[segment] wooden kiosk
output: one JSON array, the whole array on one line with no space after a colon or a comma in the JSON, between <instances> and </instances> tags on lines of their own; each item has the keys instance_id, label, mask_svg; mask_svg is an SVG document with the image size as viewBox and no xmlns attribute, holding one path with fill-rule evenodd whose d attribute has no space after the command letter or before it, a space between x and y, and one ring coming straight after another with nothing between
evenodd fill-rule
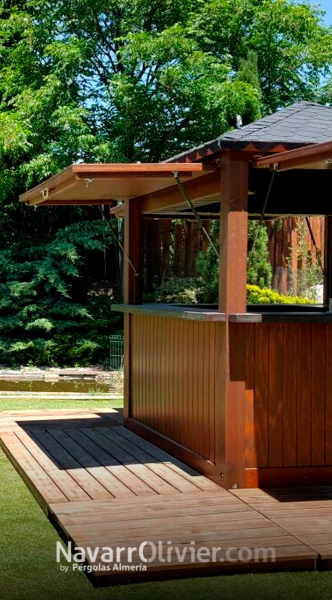
<instances>
[{"instance_id":1,"label":"wooden kiosk","mask_svg":"<svg viewBox=\"0 0 332 600\"><path fill-rule=\"evenodd\" d=\"M124 304L113 308L125 314L125 425L137 433L170 452L226 488L324 484L332 483L332 315L329 311L329 300L332 296L331 257L332 235L332 142L324 141L332 138L332 109L309 103L301 103L163 163L137 164L75 165L20 197L27 205L113 204L112 213L125 218ZM251 216L326 215L325 304L320 308L294 307L251 310L246 304L247 226ZM142 305L143 253L143 222L145 218L193 218L191 205L202 218L220 218L220 270L219 307ZM314 114L319 122L313 132Z\"/></svg>"}]
</instances>

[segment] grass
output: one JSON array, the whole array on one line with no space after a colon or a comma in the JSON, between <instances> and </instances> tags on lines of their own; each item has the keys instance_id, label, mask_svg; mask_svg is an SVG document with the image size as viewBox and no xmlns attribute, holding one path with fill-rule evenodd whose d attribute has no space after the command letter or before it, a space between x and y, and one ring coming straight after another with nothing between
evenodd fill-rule
<instances>
[{"instance_id":1,"label":"grass","mask_svg":"<svg viewBox=\"0 0 332 600\"><path fill-rule=\"evenodd\" d=\"M100 589L95 589L84 574L70 571L66 574L60 572L55 559L55 542L60 539L56 530L46 517L9 461L0 450L0 598L4 600L136 600L168 600L175 597L184 600L287 600L332 600L332 572L308 572L240 575L190 579L127 585ZM73 408L79 406L87 406L87 401L23 401L20 397L15 404L16 409L33 408ZM9 405L14 408L13 401L0 400L0 410L7 410ZM88 406L97 407L100 402L91 400ZM119 400L110 403L112 407L120 406Z\"/></svg>"},{"instance_id":2,"label":"grass","mask_svg":"<svg viewBox=\"0 0 332 600\"><path fill-rule=\"evenodd\" d=\"M122 407L122 403L121 399L111 399L102 400L93 398L86 400L55 399L37 399L33 397L29 398L25 398L21 397L15 398L2 397L0 400L0 411L24 410L49 409L83 408L109 407L112 408ZM38 393L36 393L36 397L38 397Z\"/></svg>"}]
</instances>

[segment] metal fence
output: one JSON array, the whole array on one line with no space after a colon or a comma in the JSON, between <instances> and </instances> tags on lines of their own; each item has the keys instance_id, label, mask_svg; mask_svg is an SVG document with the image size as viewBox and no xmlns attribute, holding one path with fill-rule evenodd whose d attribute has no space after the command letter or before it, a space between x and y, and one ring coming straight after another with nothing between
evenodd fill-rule
<instances>
[{"instance_id":1,"label":"metal fence","mask_svg":"<svg viewBox=\"0 0 332 600\"><path fill-rule=\"evenodd\" d=\"M123 335L110 335L110 371L121 371L123 368L124 343Z\"/></svg>"}]
</instances>

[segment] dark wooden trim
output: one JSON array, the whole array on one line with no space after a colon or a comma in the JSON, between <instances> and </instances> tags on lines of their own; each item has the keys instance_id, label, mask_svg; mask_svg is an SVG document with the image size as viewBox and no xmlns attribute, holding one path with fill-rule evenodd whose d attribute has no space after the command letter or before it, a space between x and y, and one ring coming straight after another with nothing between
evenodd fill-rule
<instances>
[{"instance_id":1,"label":"dark wooden trim","mask_svg":"<svg viewBox=\"0 0 332 600\"><path fill-rule=\"evenodd\" d=\"M140 314L148 316L154 316L168 318L190 320L208 322L225 322L225 314L217 311L195 308L163 305L159 306L157 304L149 305L139 305L124 304L120 305L112 305L112 310L119 312L133 314Z\"/></svg>"},{"instance_id":2,"label":"dark wooden trim","mask_svg":"<svg viewBox=\"0 0 332 600\"><path fill-rule=\"evenodd\" d=\"M213 156L217 157L222 155L224 150L238 153L252 153L252 156L264 153L277 153L299 148L310 144L304 143L278 142L267 142L255 141L249 142L245 140L239 140L239 141L223 139L223 135L221 138L218 138L201 146L190 150L171 158L166 161L167 163L174 162L191 162L201 160L207 157L211 158Z\"/></svg>"},{"instance_id":3,"label":"dark wooden trim","mask_svg":"<svg viewBox=\"0 0 332 600\"><path fill-rule=\"evenodd\" d=\"M332 142L328 141L320 144L313 144L309 146L281 153L272 157L263 157L254 162L253 166L257 168L276 166L278 170L288 170L298 168L306 168L315 165L317 169L317 163L322 163L322 168L328 168L326 161L332 159Z\"/></svg>"},{"instance_id":4,"label":"dark wooden trim","mask_svg":"<svg viewBox=\"0 0 332 600\"><path fill-rule=\"evenodd\" d=\"M292 322L327 323L332 323L332 313L328 312L265 312L261 313L239 313L229 314L229 321L233 323L253 323L276 322Z\"/></svg>"},{"instance_id":5,"label":"dark wooden trim","mask_svg":"<svg viewBox=\"0 0 332 600\"><path fill-rule=\"evenodd\" d=\"M128 418L126 424L127 427L150 442L161 448L170 454L198 471L222 487L224 487L224 481L221 477L216 465L177 443L145 425L132 418Z\"/></svg>"},{"instance_id":6,"label":"dark wooden trim","mask_svg":"<svg viewBox=\"0 0 332 600\"><path fill-rule=\"evenodd\" d=\"M245 471L245 488L251 488L299 486L330 485L332 480L332 466L311 466L309 467L289 467L267 468L247 468Z\"/></svg>"}]
</instances>

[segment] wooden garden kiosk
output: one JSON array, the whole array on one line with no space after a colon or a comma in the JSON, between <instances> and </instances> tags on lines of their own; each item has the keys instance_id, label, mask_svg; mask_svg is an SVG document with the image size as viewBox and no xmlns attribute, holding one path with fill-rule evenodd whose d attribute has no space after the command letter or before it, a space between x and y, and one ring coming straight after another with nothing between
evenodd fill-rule
<instances>
[{"instance_id":1,"label":"wooden garden kiosk","mask_svg":"<svg viewBox=\"0 0 332 600\"><path fill-rule=\"evenodd\" d=\"M125 314L125 425L180 458L226 488L332 483L332 320L328 300L332 295L332 196L332 141L332 112L331 108L310 103L300 103L237 131L233 132L161 164L74 165L20 197L27 205L113 204L112 213L125 218L124 305L113 307ZM251 309L246 304L247 226L248 216L326 215L325 305L320 308ZM219 305L215 307L151 305L142 304L144 218L194 218L189 200L202 218L220 218L220 272Z\"/></svg>"}]
</instances>

